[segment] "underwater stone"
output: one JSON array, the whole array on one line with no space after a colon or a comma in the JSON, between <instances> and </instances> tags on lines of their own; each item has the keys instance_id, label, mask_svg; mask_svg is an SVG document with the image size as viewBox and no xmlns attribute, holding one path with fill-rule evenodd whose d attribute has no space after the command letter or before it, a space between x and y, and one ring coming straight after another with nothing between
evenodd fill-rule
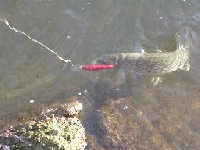
<instances>
[{"instance_id":1,"label":"underwater stone","mask_svg":"<svg viewBox=\"0 0 200 150\"><path fill-rule=\"evenodd\" d=\"M63 105L62 106L65 110L66 111L66 115L70 115L69 116L78 114L78 112L79 114L82 109L82 104L76 100L75 100L71 102Z\"/></svg>"},{"instance_id":2,"label":"underwater stone","mask_svg":"<svg viewBox=\"0 0 200 150\"><path fill-rule=\"evenodd\" d=\"M107 149L140 149L144 150L155 149L167 149L165 150L171 149L171 147L165 140L159 132L155 129L153 127L145 117L135 108L130 105L129 100L122 98L118 98L120 99L106 101L100 110L100 114L99 119L98 126L103 134L100 143ZM124 106L130 106L126 109L124 109Z\"/></svg>"},{"instance_id":3,"label":"underwater stone","mask_svg":"<svg viewBox=\"0 0 200 150\"><path fill-rule=\"evenodd\" d=\"M86 140L85 131L80 120L74 115L79 113L82 109L82 104L77 101L72 101L69 103L60 105L56 107L50 108L46 108L52 110L45 114L42 113L38 116L28 122L18 124L14 126L11 126L5 129L5 132L0 134L1 139L0 140L0 149L5 147L5 145L12 149L46 149L77 150L83 150L87 145L85 141Z\"/></svg>"}]
</instances>

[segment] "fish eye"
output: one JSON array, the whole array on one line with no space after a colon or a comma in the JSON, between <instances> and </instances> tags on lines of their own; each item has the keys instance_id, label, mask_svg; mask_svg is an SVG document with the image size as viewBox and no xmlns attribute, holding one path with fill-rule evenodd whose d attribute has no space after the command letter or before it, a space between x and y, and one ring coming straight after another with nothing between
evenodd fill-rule
<instances>
[{"instance_id":1,"label":"fish eye","mask_svg":"<svg viewBox=\"0 0 200 150\"><path fill-rule=\"evenodd\" d=\"M106 64L107 63L105 59L99 59L98 58L97 63L102 64Z\"/></svg>"}]
</instances>

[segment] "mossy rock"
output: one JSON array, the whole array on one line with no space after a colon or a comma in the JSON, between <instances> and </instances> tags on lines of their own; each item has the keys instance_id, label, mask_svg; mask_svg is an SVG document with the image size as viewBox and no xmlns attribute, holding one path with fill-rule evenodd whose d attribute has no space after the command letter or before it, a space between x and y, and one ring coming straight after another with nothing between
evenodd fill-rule
<instances>
[{"instance_id":1,"label":"mossy rock","mask_svg":"<svg viewBox=\"0 0 200 150\"><path fill-rule=\"evenodd\" d=\"M49 108L48 114L41 113L41 115L37 116L31 121L19 124L13 127L10 127L4 130L0 135L0 149L8 148L13 149L51 149L58 150L56 149L71 150L82 150L85 148L86 144L85 130L82 125L81 122L75 115L79 113L82 108L82 104L76 101L72 101L71 103L63 104L56 108ZM74 112L70 114L68 112Z\"/></svg>"},{"instance_id":2,"label":"mossy rock","mask_svg":"<svg viewBox=\"0 0 200 150\"><path fill-rule=\"evenodd\" d=\"M26 134L26 136L30 142L31 143L36 143L40 145L45 148L45 147L49 149L60 149L75 150L84 149L85 145L85 131L79 119L75 117L71 118L59 117L54 117L54 114L51 118L47 118L44 120L36 122L30 125L30 129Z\"/></svg>"}]
</instances>

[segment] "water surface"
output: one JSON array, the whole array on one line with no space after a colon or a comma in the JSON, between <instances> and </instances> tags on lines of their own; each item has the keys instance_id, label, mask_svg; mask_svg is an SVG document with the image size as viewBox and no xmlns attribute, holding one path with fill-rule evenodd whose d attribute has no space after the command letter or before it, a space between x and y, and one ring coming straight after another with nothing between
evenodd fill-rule
<instances>
[{"instance_id":1,"label":"water surface","mask_svg":"<svg viewBox=\"0 0 200 150\"><path fill-rule=\"evenodd\" d=\"M179 71L163 76L163 82L157 86L151 85L149 77L138 77L136 82L130 73L127 75L125 83L119 87L114 84L116 76L116 71L91 72L77 71L72 70L70 65L66 65L60 61L48 51L24 37L8 29L6 25L0 22L0 115L1 127L12 121L19 119L21 115L27 114L34 111L39 111L37 107L49 104L55 102L64 101L71 96L79 96L86 91L86 96L82 98L88 110L83 121L88 132L96 137L100 136L96 131L96 124L98 113L96 110L101 108L108 99L117 99L123 97L127 98L127 104L136 109L136 111L141 111L154 128L159 130L156 121L160 122L164 122L165 126L173 125L165 130L174 130L175 133L170 132L171 138L166 138L165 133L159 133L172 148L189 149L198 149L200 146L200 129L198 128L200 123L200 76L199 44L200 26L200 2L197 0L152 0L148 1L140 0L126 0L122 1L116 0L95 0L91 1L85 0L62 0L58 1L54 0L34 0L30 1L24 0L0 0L0 18L7 18L11 25L26 33L54 50L61 56L72 61L73 64L80 64L89 63L95 58L107 53L124 52L139 52L143 50L147 52L157 52L156 48L164 52L169 51L174 51L176 47L175 34L185 27L189 27L192 31L190 35L192 43L190 50L191 54L191 69L189 72ZM178 126L180 130L185 129L183 135L179 135L178 130ZM33 104L30 104L30 100L35 100ZM104 140L100 145L106 145ZM175 138L176 144L172 142Z\"/></svg>"}]
</instances>

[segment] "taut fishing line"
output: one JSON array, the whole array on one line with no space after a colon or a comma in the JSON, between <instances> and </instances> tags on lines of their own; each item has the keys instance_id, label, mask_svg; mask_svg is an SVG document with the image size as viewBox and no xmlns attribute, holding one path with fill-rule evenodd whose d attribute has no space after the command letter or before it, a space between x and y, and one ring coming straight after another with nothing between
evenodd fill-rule
<instances>
[{"instance_id":1,"label":"taut fishing line","mask_svg":"<svg viewBox=\"0 0 200 150\"><path fill-rule=\"evenodd\" d=\"M44 48L58 58L59 60L64 62L65 63L64 67L64 69L66 65L69 64L71 65L71 69L74 71L79 71L81 69L88 71L96 71L100 70L111 69L115 67L111 64L105 65L98 65L100 64L94 65L89 64L81 65L74 65L71 61L70 59L65 59L59 55L58 54L58 53L54 51L54 50L50 48L46 45L39 41L33 38L26 33L20 30L19 30L12 26L10 24L5 17L4 19L0 18L0 20L0 21L6 25L9 29L19 34L24 36L28 39L35 43L39 44L40 46Z\"/></svg>"},{"instance_id":2,"label":"taut fishing line","mask_svg":"<svg viewBox=\"0 0 200 150\"><path fill-rule=\"evenodd\" d=\"M57 54L59 53L57 53L52 49L48 47L48 46L33 38L26 33L17 29L16 28L11 26L9 22L8 22L6 18L2 19L1 17L0 20L0 21L6 25L9 29L15 32L24 36L29 39L33 42L39 44L39 45L47 50L57 57L60 61L62 61L67 64L67 63L71 63L72 67L74 65L72 64L70 59L65 59L62 57Z\"/></svg>"}]
</instances>

